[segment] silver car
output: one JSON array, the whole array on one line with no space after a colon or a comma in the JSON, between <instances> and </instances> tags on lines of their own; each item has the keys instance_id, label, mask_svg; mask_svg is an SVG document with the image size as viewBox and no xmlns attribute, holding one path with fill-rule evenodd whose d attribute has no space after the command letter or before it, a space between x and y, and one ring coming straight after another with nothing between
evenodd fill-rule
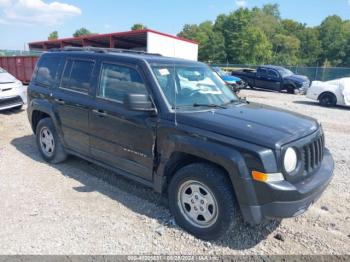
<instances>
[{"instance_id":1,"label":"silver car","mask_svg":"<svg viewBox=\"0 0 350 262\"><path fill-rule=\"evenodd\" d=\"M21 81L20 81L10 74L7 71L0 67L0 110L4 110L12 108L16 108L20 109L23 105L27 103L27 94L26 87L23 86Z\"/></svg>"}]
</instances>

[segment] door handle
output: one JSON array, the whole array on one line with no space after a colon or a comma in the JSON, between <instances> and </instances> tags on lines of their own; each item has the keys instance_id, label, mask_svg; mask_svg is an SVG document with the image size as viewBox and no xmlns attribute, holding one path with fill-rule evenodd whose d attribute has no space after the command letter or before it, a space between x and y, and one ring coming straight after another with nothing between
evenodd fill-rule
<instances>
[{"instance_id":1,"label":"door handle","mask_svg":"<svg viewBox=\"0 0 350 262\"><path fill-rule=\"evenodd\" d=\"M65 103L65 101L61 99L54 99L55 102L59 104L64 105Z\"/></svg>"},{"instance_id":2,"label":"door handle","mask_svg":"<svg viewBox=\"0 0 350 262\"><path fill-rule=\"evenodd\" d=\"M102 110L98 110L95 109L91 111L96 115L100 116L101 117L107 116L107 112Z\"/></svg>"}]
</instances>

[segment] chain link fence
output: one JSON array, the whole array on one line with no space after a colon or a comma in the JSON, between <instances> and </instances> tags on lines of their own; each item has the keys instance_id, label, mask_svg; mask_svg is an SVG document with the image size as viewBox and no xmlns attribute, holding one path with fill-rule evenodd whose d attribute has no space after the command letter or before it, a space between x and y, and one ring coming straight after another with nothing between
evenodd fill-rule
<instances>
[{"instance_id":1,"label":"chain link fence","mask_svg":"<svg viewBox=\"0 0 350 262\"><path fill-rule=\"evenodd\" d=\"M350 77L350 68L336 67L311 67L291 66L282 66L294 72L295 74L308 76L311 81L317 80L322 81L327 81L337 79L339 78ZM231 64L218 64L214 66L217 66L229 71L242 69L245 68L250 68L255 69L259 66L253 65Z\"/></svg>"}]
</instances>

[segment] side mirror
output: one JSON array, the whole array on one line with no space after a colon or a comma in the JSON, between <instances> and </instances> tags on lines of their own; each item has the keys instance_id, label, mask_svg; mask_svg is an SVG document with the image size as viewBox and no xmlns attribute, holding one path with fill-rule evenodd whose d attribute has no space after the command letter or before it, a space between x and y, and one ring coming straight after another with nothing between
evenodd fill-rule
<instances>
[{"instance_id":1,"label":"side mirror","mask_svg":"<svg viewBox=\"0 0 350 262\"><path fill-rule=\"evenodd\" d=\"M154 111L156 111L151 100L150 99L148 95L144 94L126 94L124 98L124 105L128 110L133 111L156 112Z\"/></svg>"}]
</instances>

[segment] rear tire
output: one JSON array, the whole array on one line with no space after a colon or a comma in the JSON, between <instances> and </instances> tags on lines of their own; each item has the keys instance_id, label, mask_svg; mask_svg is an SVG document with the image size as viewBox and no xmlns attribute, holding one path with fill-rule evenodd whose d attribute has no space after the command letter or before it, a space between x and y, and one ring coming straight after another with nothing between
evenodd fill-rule
<instances>
[{"instance_id":1,"label":"rear tire","mask_svg":"<svg viewBox=\"0 0 350 262\"><path fill-rule=\"evenodd\" d=\"M337 102L337 99L335 95L331 93L326 93L322 95L321 95L319 99L319 102L322 106L327 107L332 107L336 106Z\"/></svg>"},{"instance_id":2,"label":"rear tire","mask_svg":"<svg viewBox=\"0 0 350 262\"><path fill-rule=\"evenodd\" d=\"M295 94L295 88L292 86L287 86L287 93L290 94Z\"/></svg>"},{"instance_id":3,"label":"rear tire","mask_svg":"<svg viewBox=\"0 0 350 262\"><path fill-rule=\"evenodd\" d=\"M238 210L232 187L231 181L223 170L213 165L202 163L196 163L184 167L175 174L170 183L168 191L169 197L169 207L176 220L177 224L188 232L201 239L208 240L215 240L225 235L234 224L238 222Z\"/></svg>"},{"instance_id":4,"label":"rear tire","mask_svg":"<svg viewBox=\"0 0 350 262\"><path fill-rule=\"evenodd\" d=\"M63 145L58 136L55 128L51 118L45 118L40 120L37 126L36 131L36 140L38 148L44 160L50 163L55 164L62 162L67 159L67 155L64 149Z\"/></svg>"}]
</instances>

